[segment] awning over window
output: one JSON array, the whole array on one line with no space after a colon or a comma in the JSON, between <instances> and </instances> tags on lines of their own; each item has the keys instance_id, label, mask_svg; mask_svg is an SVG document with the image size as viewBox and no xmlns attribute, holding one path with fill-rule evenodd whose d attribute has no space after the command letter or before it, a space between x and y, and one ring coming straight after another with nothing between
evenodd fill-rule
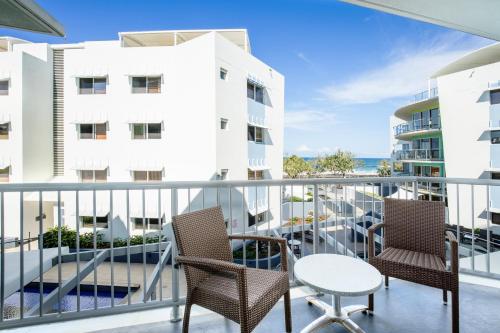
<instances>
[{"instance_id":1,"label":"awning over window","mask_svg":"<svg viewBox=\"0 0 500 333\"><path fill-rule=\"evenodd\" d=\"M80 205L79 208L79 213L78 211L79 216L94 216L94 209L92 205L91 204L89 205ZM109 208L100 205L96 205L96 217L104 217L108 215L109 213ZM75 212L75 217L76 215L76 210Z\"/></svg>"},{"instance_id":2,"label":"awning over window","mask_svg":"<svg viewBox=\"0 0 500 333\"><path fill-rule=\"evenodd\" d=\"M265 84L264 84L263 80L260 79L250 74L248 74L247 79L250 82L260 87L265 88Z\"/></svg>"},{"instance_id":3,"label":"awning over window","mask_svg":"<svg viewBox=\"0 0 500 333\"><path fill-rule=\"evenodd\" d=\"M270 128L266 125L265 120L264 118L261 118L249 115L248 120L248 125L253 126L254 126L262 128L267 129Z\"/></svg>"},{"instance_id":4,"label":"awning over window","mask_svg":"<svg viewBox=\"0 0 500 333\"><path fill-rule=\"evenodd\" d=\"M129 170L134 171L163 171L164 167L164 163L160 161L134 161L129 163Z\"/></svg>"},{"instance_id":5,"label":"awning over window","mask_svg":"<svg viewBox=\"0 0 500 333\"><path fill-rule=\"evenodd\" d=\"M10 166L11 164L10 158L4 157L0 157L0 169L4 169Z\"/></svg>"},{"instance_id":6,"label":"awning over window","mask_svg":"<svg viewBox=\"0 0 500 333\"><path fill-rule=\"evenodd\" d=\"M83 159L75 161L72 168L75 170L103 170L107 169L109 165L108 161L102 160L101 159L87 158L88 159Z\"/></svg>"},{"instance_id":7,"label":"awning over window","mask_svg":"<svg viewBox=\"0 0 500 333\"><path fill-rule=\"evenodd\" d=\"M12 122L11 121L10 113L0 112L0 124L4 124Z\"/></svg>"},{"instance_id":8,"label":"awning over window","mask_svg":"<svg viewBox=\"0 0 500 333\"><path fill-rule=\"evenodd\" d=\"M146 123L161 123L163 122L163 118L162 114L154 112L143 112L141 113L134 113L129 115L128 118L127 122L130 124L135 124L135 123L139 124Z\"/></svg>"},{"instance_id":9,"label":"awning over window","mask_svg":"<svg viewBox=\"0 0 500 333\"><path fill-rule=\"evenodd\" d=\"M88 68L86 69L77 69L73 71L69 71L72 73L71 77L78 78L86 78L103 77L107 77L108 75L108 70L103 68Z\"/></svg>"},{"instance_id":10,"label":"awning over window","mask_svg":"<svg viewBox=\"0 0 500 333\"><path fill-rule=\"evenodd\" d=\"M0 70L0 81L10 80L11 75L10 71L2 70Z\"/></svg>"},{"instance_id":11,"label":"awning over window","mask_svg":"<svg viewBox=\"0 0 500 333\"><path fill-rule=\"evenodd\" d=\"M79 124L100 124L105 123L108 121L108 117L106 112L95 112L92 111L88 112L80 112L75 114L73 119L70 123Z\"/></svg>"},{"instance_id":12,"label":"awning over window","mask_svg":"<svg viewBox=\"0 0 500 333\"><path fill-rule=\"evenodd\" d=\"M269 170L270 168L263 159L249 159L249 163L248 168L249 169L252 171L258 171L265 170Z\"/></svg>"},{"instance_id":13,"label":"awning over window","mask_svg":"<svg viewBox=\"0 0 500 333\"><path fill-rule=\"evenodd\" d=\"M163 72L162 70L150 69L143 69L141 70L132 70L130 71L126 74L124 75L131 77L159 77L163 78Z\"/></svg>"}]
</instances>

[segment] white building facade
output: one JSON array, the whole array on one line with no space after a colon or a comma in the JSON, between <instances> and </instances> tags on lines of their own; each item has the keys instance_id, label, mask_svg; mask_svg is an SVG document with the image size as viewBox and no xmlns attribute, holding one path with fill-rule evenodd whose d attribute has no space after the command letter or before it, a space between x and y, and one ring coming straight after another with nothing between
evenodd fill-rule
<instances>
[{"instance_id":1,"label":"white building facade","mask_svg":"<svg viewBox=\"0 0 500 333\"><path fill-rule=\"evenodd\" d=\"M47 113L48 127L39 129L48 143L46 176L10 178L10 182L35 181L77 182L134 182L262 179L278 179L282 177L284 94L284 77L252 55L246 30L218 30L214 31L163 31L120 33L118 40L44 46L50 57L46 76L48 92L37 92L48 97L47 106L42 109ZM113 237L124 238L127 234L127 225L132 234L156 232L161 224L168 220L172 211L170 192L145 191L143 205L142 192L131 191L128 208L125 192L96 193L81 191L77 205L75 193L62 193L62 222L75 229L77 222L82 231L91 231L95 212L98 229L109 238L109 221L113 223ZM279 200L269 200L267 189L248 188L243 192L234 189L230 199L243 201L242 210L228 213L228 192L193 189L188 193L179 193L177 211L181 212L219 202L223 207L233 230L247 229L279 216ZM54 224L57 219L55 197L43 199L53 203ZM40 48L42 44L26 43L31 47ZM273 189L271 196L280 193ZM31 156L33 164L39 160Z\"/></svg>"}]
</instances>

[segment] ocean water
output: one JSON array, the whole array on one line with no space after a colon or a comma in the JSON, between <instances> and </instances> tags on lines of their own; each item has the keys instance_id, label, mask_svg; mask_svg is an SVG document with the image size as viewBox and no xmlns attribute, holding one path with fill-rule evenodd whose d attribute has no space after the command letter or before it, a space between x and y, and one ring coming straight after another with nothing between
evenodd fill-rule
<instances>
[{"instance_id":1,"label":"ocean water","mask_svg":"<svg viewBox=\"0 0 500 333\"><path fill-rule=\"evenodd\" d=\"M360 160L363 164L363 166L359 167L354 170L354 173L358 173L363 174L371 173L375 174L377 173L377 169L379 165L382 160L389 160L389 158L355 158L355 160ZM304 157L305 160L308 161L315 159L315 157Z\"/></svg>"}]
</instances>

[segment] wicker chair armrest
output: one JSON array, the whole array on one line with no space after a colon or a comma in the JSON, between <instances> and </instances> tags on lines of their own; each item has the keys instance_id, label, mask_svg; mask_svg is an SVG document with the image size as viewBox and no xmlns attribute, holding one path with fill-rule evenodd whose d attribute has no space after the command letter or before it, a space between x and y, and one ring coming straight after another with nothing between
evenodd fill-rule
<instances>
[{"instance_id":1,"label":"wicker chair armrest","mask_svg":"<svg viewBox=\"0 0 500 333\"><path fill-rule=\"evenodd\" d=\"M368 258L371 258L375 256L375 248L374 235L376 230L385 226L385 223L377 223L379 224L374 224L368 228Z\"/></svg>"},{"instance_id":2,"label":"wicker chair armrest","mask_svg":"<svg viewBox=\"0 0 500 333\"><path fill-rule=\"evenodd\" d=\"M279 237L262 236L252 235L230 235L229 238L231 240L252 240L264 242L274 243L278 243L280 246L281 271L288 271L287 262L288 264L287 257L287 242L285 238Z\"/></svg>"},{"instance_id":3,"label":"wicker chair armrest","mask_svg":"<svg viewBox=\"0 0 500 333\"><path fill-rule=\"evenodd\" d=\"M246 266L226 261L207 258L200 257L186 256L176 256L176 263L185 265L193 267L201 270L209 272L234 273L238 275L243 274L245 271Z\"/></svg>"},{"instance_id":4,"label":"wicker chair armrest","mask_svg":"<svg viewBox=\"0 0 500 333\"><path fill-rule=\"evenodd\" d=\"M458 252L458 242L454 234L450 231L446 231L445 236L449 241L450 242L451 252L451 269L452 273L458 274L458 259L459 261Z\"/></svg>"}]
</instances>

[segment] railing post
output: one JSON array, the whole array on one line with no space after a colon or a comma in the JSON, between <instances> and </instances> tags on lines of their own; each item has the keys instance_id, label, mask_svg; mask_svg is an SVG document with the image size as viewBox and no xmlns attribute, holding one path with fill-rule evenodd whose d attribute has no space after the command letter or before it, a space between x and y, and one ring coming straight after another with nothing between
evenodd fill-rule
<instances>
[{"instance_id":1,"label":"railing post","mask_svg":"<svg viewBox=\"0 0 500 333\"><path fill-rule=\"evenodd\" d=\"M413 198L414 200L418 200L418 181L416 180L414 181L413 182Z\"/></svg>"},{"instance_id":2,"label":"railing post","mask_svg":"<svg viewBox=\"0 0 500 333\"><path fill-rule=\"evenodd\" d=\"M319 253L319 196L318 185L314 184L314 210L313 231L313 253L315 254Z\"/></svg>"},{"instance_id":3,"label":"railing post","mask_svg":"<svg viewBox=\"0 0 500 333\"><path fill-rule=\"evenodd\" d=\"M180 313L179 298L179 267L178 267L175 259L178 255L177 250L177 246L175 240L174 232L172 226L171 230L171 239L172 249L171 253L172 273L172 299L173 303L170 320L172 322L179 322L181 319ZM177 196L178 194L177 189L173 188L171 191L171 217L178 215L178 200Z\"/></svg>"}]
</instances>

